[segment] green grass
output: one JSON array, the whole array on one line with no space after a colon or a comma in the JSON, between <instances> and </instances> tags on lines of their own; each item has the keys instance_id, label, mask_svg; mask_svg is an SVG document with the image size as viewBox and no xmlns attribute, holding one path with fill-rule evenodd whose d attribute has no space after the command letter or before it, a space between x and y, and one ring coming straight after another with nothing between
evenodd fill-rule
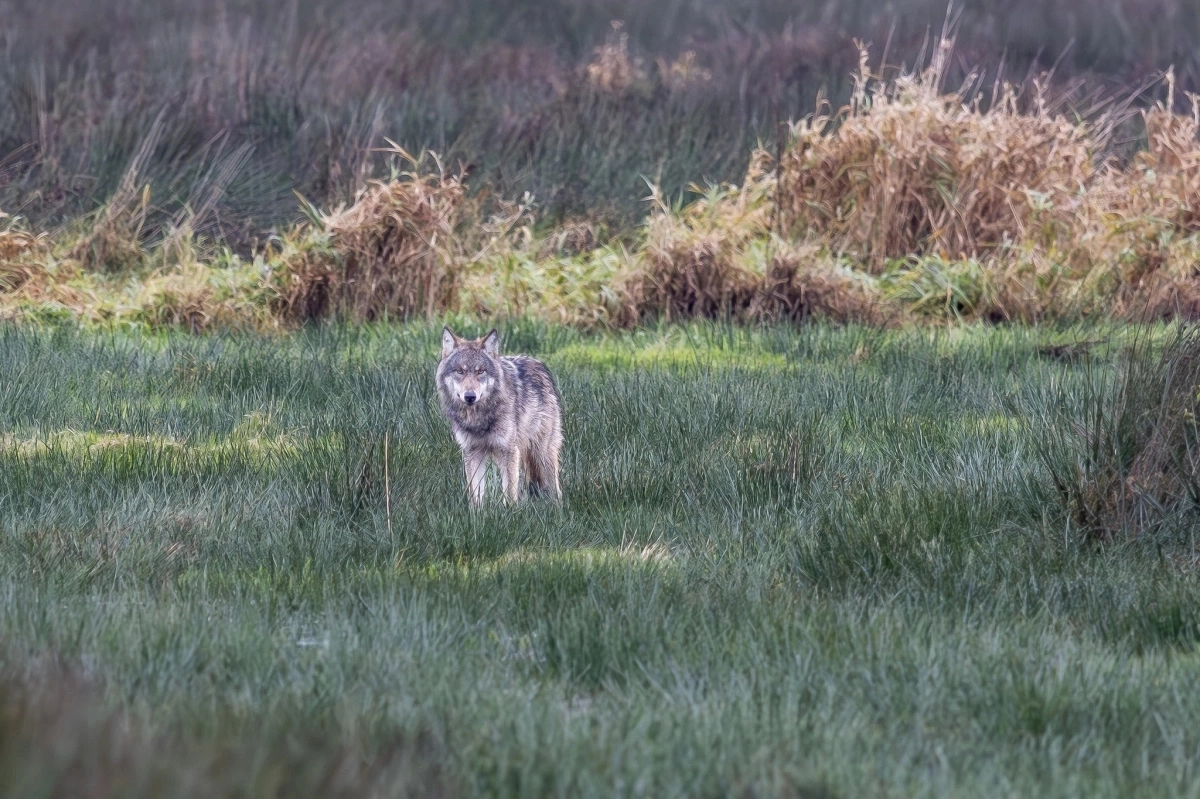
<instances>
[{"instance_id":1,"label":"green grass","mask_svg":"<svg viewBox=\"0 0 1200 799\"><path fill-rule=\"evenodd\" d=\"M440 328L420 326L325 327L273 338L0 327L0 613L0 794L30 796L102 795L359 796L1200 796L1200 584L1193 518L1181 518L1137 543L1091 546L1070 527L1038 454L1046 408L1065 406L1115 361L1118 333L1088 361L1041 358L1038 347L1105 332L1011 327L881 332L853 328L751 329L698 324L600 336L528 323L505 328L506 349L535 353L552 367L564 395L564 502L468 512L458 456L431 385Z\"/></svg>"}]
</instances>

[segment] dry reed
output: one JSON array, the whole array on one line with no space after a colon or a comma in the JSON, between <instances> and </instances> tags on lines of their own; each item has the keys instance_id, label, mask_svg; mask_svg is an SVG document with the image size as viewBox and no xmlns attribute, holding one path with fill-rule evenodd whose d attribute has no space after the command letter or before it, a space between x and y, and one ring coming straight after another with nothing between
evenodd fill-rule
<instances>
[{"instance_id":1,"label":"dry reed","mask_svg":"<svg viewBox=\"0 0 1200 799\"><path fill-rule=\"evenodd\" d=\"M819 242L867 273L882 276L884 292L918 315L963 318L1038 320L1089 315L1195 317L1200 310L1200 286L1196 281L1200 157L1197 112L1188 117L1171 113L1169 101L1143 113L1149 147L1124 166L1104 157L1112 119L1081 123L1047 102L1041 89L1026 109L1014 89L1003 86L985 109L978 95L940 90L953 43L943 41L929 69L887 83L869 74L864 50L852 102L835 114L820 113L792 127L791 143L780 161L779 212L783 227L795 238Z\"/></svg>"},{"instance_id":2,"label":"dry reed","mask_svg":"<svg viewBox=\"0 0 1200 799\"><path fill-rule=\"evenodd\" d=\"M438 161L435 172L422 172L420 162L393 144L393 151L411 163L411 169L387 181L374 181L364 187L350 206L324 215L312 211L308 228L274 261L275 311L285 318L299 320L332 315L361 320L430 316L451 306L455 298L460 257L456 232L464 196L462 176L448 174Z\"/></svg>"},{"instance_id":3,"label":"dry reed","mask_svg":"<svg viewBox=\"0 0 1200 799\"><path fill-rule=\"evenodd\" d=\"M1082 186L1091 178L1094 147L1086 129L1049 110L1039 97L1032 112L1020 113L1015 90L1005 86L989 108L981 110L979 98L939 91L951 51L949 41L940 46L929 70L890 82L877 81L866 68L866 50L862 55L853 101L835 115L818 114L792 127L792 142L783 158L780 212L789 228L799 234L814 235L878 275L894 259L931 254L954 258L977 257L994 251L1005 242L1020 241L1068 218Z\"/></svg>"},{"instance_id":4,"label":"dry reed","mask_svg":"<svg viewBox=\"0 0 1200 799\"><path fill-rule=\"evenodd\" d=\"M462 175L448 173L435 156L430 170L394 144L390 152L408 166L362 188L351 205L325 214L306 204L309 221L278 236L252 266L235 259L206 277L189 227L147 253L138 227L149 198L138 190L139 166L156 137L143 139L118 190L81 239L53 256L17 257L36 239L14 227L0 236L0 294L8 316L38 307L65 308L89 318L123 317L196 329L233 324L290 324L331 316L359 320L465 313L483 316L536 316L579 326L628 326L646 319L728 318L750 321L821 319L879 325L911 320L1047 320L1092 316L1195 319L1200 307L1200 106L1189 115L1172 113L1172 98L1143 112L1147 146L1125 164L1106 157L1112 118L1081 122L1046 100L1046 90L1027 98L1002 85L986 105L975 92L942 90L952 43L944 42L927 69L886 82L870 74L864 50L851 102L834 114L825 110L794 126L779 158L756 150L741 185L710 186L688 205L671 205L655 186L649 216L639 235L616 244L593 222L580 218L538 234L530 197L487 218L484 201L468 199ZM617 28L593 70L598 90L630 89L628 45ZM112 283L98 274L135 275L145 289ZM116 268L131 257L153 269Z\"/></svg>"}]
</instances>

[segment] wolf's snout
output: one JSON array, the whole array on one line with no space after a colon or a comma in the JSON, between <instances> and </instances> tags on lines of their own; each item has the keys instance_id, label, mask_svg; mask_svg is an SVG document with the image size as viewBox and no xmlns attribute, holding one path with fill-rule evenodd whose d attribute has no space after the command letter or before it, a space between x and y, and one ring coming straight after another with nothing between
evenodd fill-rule
<instances>
[{"instance_id":1,"label":"wolf's snout","mask_svg":"<svg viewBox=\"0 0 1200 799\"><path fill-rule=\"evenodd\" d=\"M471 405L475 403L477 399L477 394L472 391L468 391L463 394L464 401L467 405Z\"/></svg>"}]
</instances>

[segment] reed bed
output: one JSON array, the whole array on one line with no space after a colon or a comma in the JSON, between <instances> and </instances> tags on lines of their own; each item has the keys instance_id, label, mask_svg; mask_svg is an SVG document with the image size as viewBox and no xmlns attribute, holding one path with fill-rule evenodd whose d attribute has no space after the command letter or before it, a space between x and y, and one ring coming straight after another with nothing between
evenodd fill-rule
<instances>
[{"instance_id":1,"label":"reed bed","mask_svg":"<svg viewBox=\"0 0 1200 799\"><path fill-rule=\"evenodd\" d=\"M1024 93L1008 84L997 85L986 103L975 77L956 90L945 90L954 42L945 39L925 69L886 79L873 73L864 47L849 103L833 112L826 106L791 126L777 153L757 149L741 182L691 186L695 199L676 202L651 181L646 220L628 235L612 234L600 219L576 218L557 225L543 216L531 194L516 203L471 191L466 170L451 171L435 156L415 158L394 142L384 152L391 160L389 179L367 181L350 202L324 212L302 201L306 218L241 255L204 236L196 214L181 215L157 237L144 232L150 185L138 190L143 148L135 152L116 197L87 223L36 236L11 219L9 237L32 236L39 244L0 252L6 274L0 304L7 316L50 313L206 328L221 326L279 327L327 317L363 320L440 316L535 317L582 326L628 327L651 319L730 318L749 322L817 318L877 325L966 320L1039 322L1087 318L1192 319L1200 314L1200 107L1176 113L1174 73L1164 78L1165 99L1136 112L1110 110L1081 120L1044 85ZM640 63L629 62L622 34L599 50L590 78L601 92L636 92ZM1120 158L1113 136L1133 119L1146 143L1130 157ZM227 169L213 168L209 194L218 193ZM114 294L141 299L116 303Z\"/></svg>"}]
</instances>

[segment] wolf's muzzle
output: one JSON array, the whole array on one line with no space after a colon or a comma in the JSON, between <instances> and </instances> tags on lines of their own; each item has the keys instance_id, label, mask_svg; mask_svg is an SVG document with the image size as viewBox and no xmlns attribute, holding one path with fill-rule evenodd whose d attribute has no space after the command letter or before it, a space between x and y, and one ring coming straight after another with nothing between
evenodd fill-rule
<instances>
[{"instance_id":1,"label":"wolf's muzzle","mask_svg":"<svg viewBox=\"0 0 1200 799\"><path fill-rule=\"evenodd\" d=\"M464 392L463 397L464 400L467 405L472 405L476 402L477 396L475 392L467 391L469 392Z\"/></svg>"}]
</instances>

